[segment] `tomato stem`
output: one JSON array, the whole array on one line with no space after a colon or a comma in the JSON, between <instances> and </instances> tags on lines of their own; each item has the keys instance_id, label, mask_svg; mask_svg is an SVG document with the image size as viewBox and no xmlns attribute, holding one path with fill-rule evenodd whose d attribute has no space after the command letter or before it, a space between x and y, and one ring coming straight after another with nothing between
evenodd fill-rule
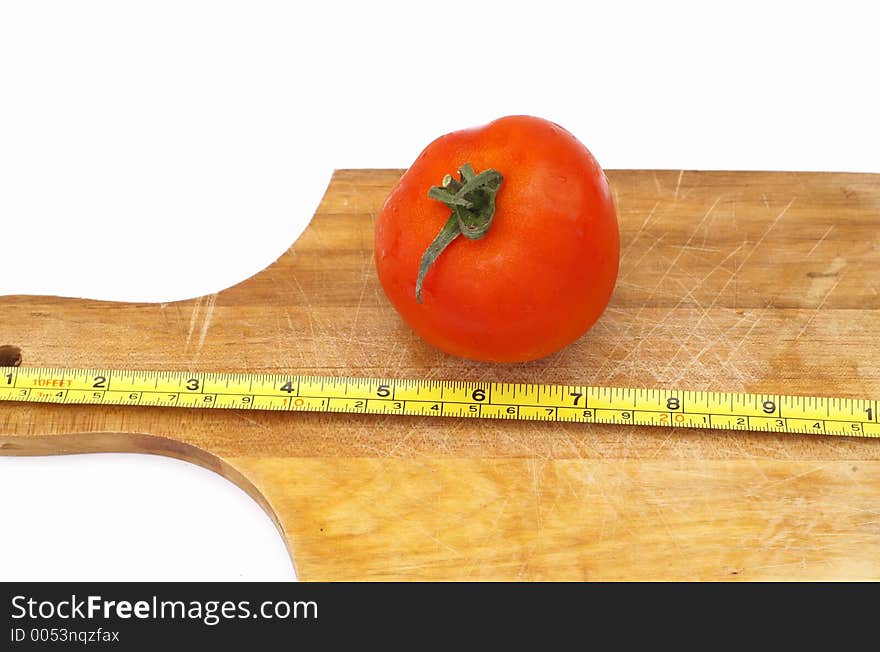
<instances>
[{"instance_id":1,"label":"tomato stem","mask_svg":"<svg viewBox=\"0 0 880 652\"><path fill-rule=\"evenodd\" d=\"M416 287L417 302L421 304L421 292L424 279L429 269L444 250L460 235L472 240L480 239L487 233L491 225L495 210L495 198L503 179L502 175L491 167L476 175L471 164L467 163L460 167L458 171L460 179L456 179L448 174L444 176L441 186L432 186L427 196L443 203L451 209L451 216L431 244L424 253L420 263Z\"/></svg>"}]
</instances>

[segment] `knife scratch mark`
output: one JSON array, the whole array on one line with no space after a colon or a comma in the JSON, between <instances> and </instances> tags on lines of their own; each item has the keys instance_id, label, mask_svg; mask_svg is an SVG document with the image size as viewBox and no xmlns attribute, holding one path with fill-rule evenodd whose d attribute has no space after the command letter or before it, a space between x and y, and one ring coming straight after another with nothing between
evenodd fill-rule
<instances>
[{"instance_id":1,"label":"knife scratch mark","mask_svg":"<svg viewBox=\"0 0 880 652\"><path fill-rule=\"evenodd\" d=\"M625 258L627 254L642 234L653 216L660 203L659 199L654 205L645 218L642 224L630 241L626 249L621 253L620 257L621 259Z\"/></svg>"},{"instance_id":2,"label":"knife scratch mark","mask_svg":"<svg viewBox=\"0 0 880 652\"><path fill-rule=\"evenodd\" d=\"M357 350L361 348L352 349L352 345L355 337L358 331L358 324L364 300L367 287L372 277L372 266L367 262L363 265L362 272L363 280L352 323L350 334L346 346L351 350Z\"/></svg>"},{"instance_id":3,"label":"knife scratch mark","mask_svg":"<svg viewBox=\"0 0 880 652\"><path fill-rule=\"evenodd\" d=\"M166 309L168 305L167 303L159 303L159 307L164 321L166 333L169 330L170 326L168 319L167 312L166 314Z\"/></svg>"},{"instance_id":4,"label":"knife scratch mark","mask_svg":"<svg viewBox=\"0 0 880 652\"><path fill-rule=\"evenodd\" d=\"M196 351L196 356L199 355L204 345L208 331L212 322L215 307L218 294L211 294L208 300L204 319L202 325Z\"/></svg>"},{"instance_id":5,"label":"knife scratch mark","mask_svg":"<svg viewBox=\"0 0 880 652\"><path fill-rule=\"evenodd\" d=\"M252 418L244 415L236 411L232 411L231 414L240 419L244 421L254 425L263 430L270 431L271 429L267 425L263 424Z\"/></svg>"},{"instance_id":6,"label":"knife scratch mark","mask_svg":"<svg viewBox=\"0 0 880 652\"><path fill-rule=\"evenodd\" d=\"M796 481L808 475L823 471L827 468L828 464L823 464L812 468L763 485L757 488L762 492L766 491L769 487L777 487L784 484ZM758 495L749 491L746 495Z\"/></svg>"},{"instance_id":7,"label":"knife scratch mark","mask_svg":"<svg viewBox=\"0 0 880 652\"><path fill-rule=\"evenodd\" d=\"M821 301L815 308L807 321L796 336L793 341L796 342L801 338L813 322L833 292L835 291L846 274L844 271L838 277L834 283L830 288Z\"/></svg>"},{"instance_id":8,"label":"knife scratch mark","mask_svg":"<svg viewBox=\"0 0 880 652\"><path fill-rule=\"evenodd\" d=\"M679 196L679 191L681 186L684 170L680 170L677 181L674 193L673 201L677 201Z\"/></svg>"},{"instance_id":9,"label":"knife scratch mark","mask_svg":"<svg viewBox=\"0 0 880 652\"><path fill-rule=\"evenodd\" d=\"M811 256L814 252L825 240L834 228L834 225L831 225L821 237L813 246L810 250L805 257Z\"/></svg>"},{"instance_id":10,"label":"knife scratch mark","mask_svg":"<svg viewBox=\"0 0 880 652\"><path fill-rule=\"evenodd\" d=\"M175 323L177 327L178 334L182 337L183 335L183 329L184 319L183 319L180 307L180 302L175 302L174 304L176 315Z\"/></svg>"},{"instance_id":11,"label":"knife scratch mark","mask_svg":"<svg viewBox=\"0 0 880 652\"><path fill-rule=\"evenodd\" d=\"M532 482L535 501L535 510L537 527L539 533L543 532L542 489L539 474L543 472L543 468L539 469L537 460L531 458L527 464L532 477Z\"/></svg>"},{"instance_id":12,"label":"knife scratch mark","mask_svg":"<svg viewBox=\"0 0 880 652\"><path fill-rule=\"evenodd\" d=\"M184 350L186 352L188 351L189 347L201 309L201 304L202 298L198 297L195 301L189 327L189 330L186 339Z\"/></svg>"}]
</instances>

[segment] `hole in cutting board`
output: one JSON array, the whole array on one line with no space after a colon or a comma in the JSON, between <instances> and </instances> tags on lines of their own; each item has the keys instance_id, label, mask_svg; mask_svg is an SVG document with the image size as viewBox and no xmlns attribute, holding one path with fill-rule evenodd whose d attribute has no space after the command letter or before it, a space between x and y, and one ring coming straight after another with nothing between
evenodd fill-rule
<instances>
[{"instance_id":1,"label":"hole in cutting board","mask_svg":"<svg viewBox=\"0 0 880 652\"><path fill-rule=\"evenodd\" d=\"M18 347L10 345L2 345L0 348L0 367L15 367L20 365L22 360L21 353L21 349Z\"/></svg>"}]
</instances>

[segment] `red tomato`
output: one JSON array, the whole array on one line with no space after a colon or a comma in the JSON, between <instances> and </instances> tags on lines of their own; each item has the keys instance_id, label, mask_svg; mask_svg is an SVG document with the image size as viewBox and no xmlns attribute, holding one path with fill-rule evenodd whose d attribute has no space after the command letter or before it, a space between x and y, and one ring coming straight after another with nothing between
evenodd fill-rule
<instances>
[{"instance_id":1,"label":"red tomato","mask_svg":"<svg viewBox=\"0 0 880 652\"><path fill-rule=\"evenodd\" d=\"M583 335L598 319L609 302L617 278L620 246L616 212L604 172L585 146L563 128L542 118L510 115L480 127L453 132L431 142L393 188L377 217L375 231L375 261L379 279L390 301L409 326L428 343L452 355L477 360L501 362L531 361L554 353ZM441 250L425 255L434 242ZM420 264L425 268L419 293Z\"/></svg>"}]
</instances>

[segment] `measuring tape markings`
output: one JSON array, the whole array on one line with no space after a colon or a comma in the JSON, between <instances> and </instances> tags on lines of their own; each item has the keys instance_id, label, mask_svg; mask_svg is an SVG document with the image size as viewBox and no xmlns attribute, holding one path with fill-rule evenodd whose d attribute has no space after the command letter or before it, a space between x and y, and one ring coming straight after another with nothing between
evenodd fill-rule
<instances>
[{"instance_id":1,"label":"measuring tape markings","mask_svg":"<svg viewBox=\"0 0 880 652\"><path fill-rule=\"evenodd\" d=\"M0 401L38 402L71 405L103 405L355 413L643 425L816 434L880 438L877 400L832 398L707 391L459 381L231 373L203 373L21 367L0 368Z\"/></svg>"}]
</instances>

